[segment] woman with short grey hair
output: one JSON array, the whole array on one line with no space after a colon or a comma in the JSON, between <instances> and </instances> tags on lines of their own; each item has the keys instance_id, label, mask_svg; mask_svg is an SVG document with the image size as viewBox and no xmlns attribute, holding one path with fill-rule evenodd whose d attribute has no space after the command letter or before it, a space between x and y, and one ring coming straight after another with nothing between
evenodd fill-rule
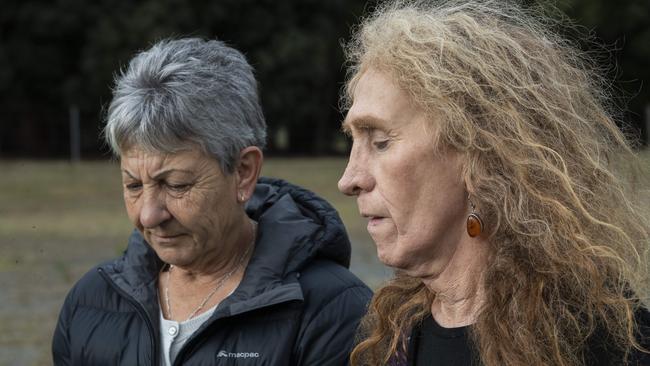
<instances>
[{"instance_id":1,"label":"woman with short grey hair","mask_svg":"<svg viewBox=\"0 0 650 366\"><path fill-rule=\"evenodd\" d=\"M238 360L258 365L337 365L347 363L353 335L372 292L347 270L351 247L337 212L326 202L310 192L283 181L259 178L267 132L252 69L242 54L218 41L196 39L164 40L136 56L117 79L104 133L107 142L120 160L126 211L135 228L123 257L100 265L88 272L72 289L65 301L54 336L53 351L55 365L153 365L192 364L211 365L232 364Z\"/></svg>"}]
</instances>

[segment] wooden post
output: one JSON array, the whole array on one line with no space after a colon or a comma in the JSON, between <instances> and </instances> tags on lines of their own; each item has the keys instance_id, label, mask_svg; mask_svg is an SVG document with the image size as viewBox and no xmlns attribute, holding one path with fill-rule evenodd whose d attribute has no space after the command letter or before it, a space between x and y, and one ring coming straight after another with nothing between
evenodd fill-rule
<instances>
[{"instance_id":1,"label":"wooden post","mask_svg":"<svg viewBox=\"0 0 650 366\"><path fill-rule=\"evenodd\" d=\"M79 162L81 158L80 147L80 124L79 109L77 104L71 105L69 110L70 124L70 154L71 162L75 163Z\"/></svg>"}]
</instances>

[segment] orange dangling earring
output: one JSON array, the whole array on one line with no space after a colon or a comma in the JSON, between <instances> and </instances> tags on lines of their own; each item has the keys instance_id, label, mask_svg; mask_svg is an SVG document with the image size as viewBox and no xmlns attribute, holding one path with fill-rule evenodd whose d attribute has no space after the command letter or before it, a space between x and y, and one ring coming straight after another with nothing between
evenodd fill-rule
<instances>
[{"instance_id":1,"label":"orange dangling earring","mask_svg":"<svg viewBox=\"0 0 650 366\"><path fill-rule=\"evenodd\" d=\"M470 204L471 208L471 212L468 216L467 221L467 231L469 236L473 238L480 235L483 231L483 222L479 215L475 211L475 207L473 203L468 196L468 200Z\"/></svg>"}]
</instances>

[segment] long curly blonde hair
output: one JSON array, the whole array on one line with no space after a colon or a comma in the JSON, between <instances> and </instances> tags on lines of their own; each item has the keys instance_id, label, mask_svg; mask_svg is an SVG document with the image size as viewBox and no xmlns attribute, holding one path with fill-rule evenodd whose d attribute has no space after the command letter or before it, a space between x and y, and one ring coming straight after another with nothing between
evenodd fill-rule
<instances>
[{"instance_id":1,"label":"long curly blonde hair","mask_svg":"<svg viewBox=\"0 0 650 366\"><path fill-rule=\"evenodd\" d=\"M593 333L604 334L609 346L625 358L633 348L639 349L634 315L646 297L650 224L639 197L645 186L644 172L627 137L616 124L609 87L591 58L558 34L551 17L506 1L477 1L392 1L381 5L359 25L346 48L349 64L349 75L343 100L345 109L350 106L356 84L363 73L370 68L387 73L436 123L433 146L453 149L464 154L463 179L489 229L490 254L484 280L487 298L470 333L483 365L583 365L586 349ZM352 353L352 365L383 365L402 351L411 328L428 314L434 296L419 280L399 273L385 286L377 291L362 325L363 337Z\"/></svg>"}]
</instances>

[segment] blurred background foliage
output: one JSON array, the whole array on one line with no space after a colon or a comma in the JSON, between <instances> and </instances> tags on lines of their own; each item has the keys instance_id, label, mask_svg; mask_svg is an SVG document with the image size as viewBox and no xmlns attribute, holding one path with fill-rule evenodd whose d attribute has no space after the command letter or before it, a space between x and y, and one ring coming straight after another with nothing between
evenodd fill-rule
<instances>
[{"instance_id":1,"label":"blurred background foliage","mask_svg":"<svg viewBox=\"0 0 650 366\"><path fill-rule=\"evenodd\" d=\"M29 157L66 158L69 152L69 111L72 105L79 107L81 119L81 151L84 158L106 156L107 150L99 138L104 109L109 102L113 77L137 51L145 49L154 42L167 37L196 36L221 39L244 53L257 71L263 105L269 126L269 153L274 154L326 155L346 152L347 143L338 131L342 116L338 109L338 95L344 76L341 42L349 37L350 29L375 1L353 0L141 0L137 1L97 0L2 0L0 15L0 157ZM606 76L616 80L616 93L626 110L624 119L645 136L645 114L650 102L650 89L644 83L650 81L650 0L558 0L554 5L595 35L609 49L604 62L617 65ZM603 49L593 50L602 56Z\"/></svg>"}]
</instances>

